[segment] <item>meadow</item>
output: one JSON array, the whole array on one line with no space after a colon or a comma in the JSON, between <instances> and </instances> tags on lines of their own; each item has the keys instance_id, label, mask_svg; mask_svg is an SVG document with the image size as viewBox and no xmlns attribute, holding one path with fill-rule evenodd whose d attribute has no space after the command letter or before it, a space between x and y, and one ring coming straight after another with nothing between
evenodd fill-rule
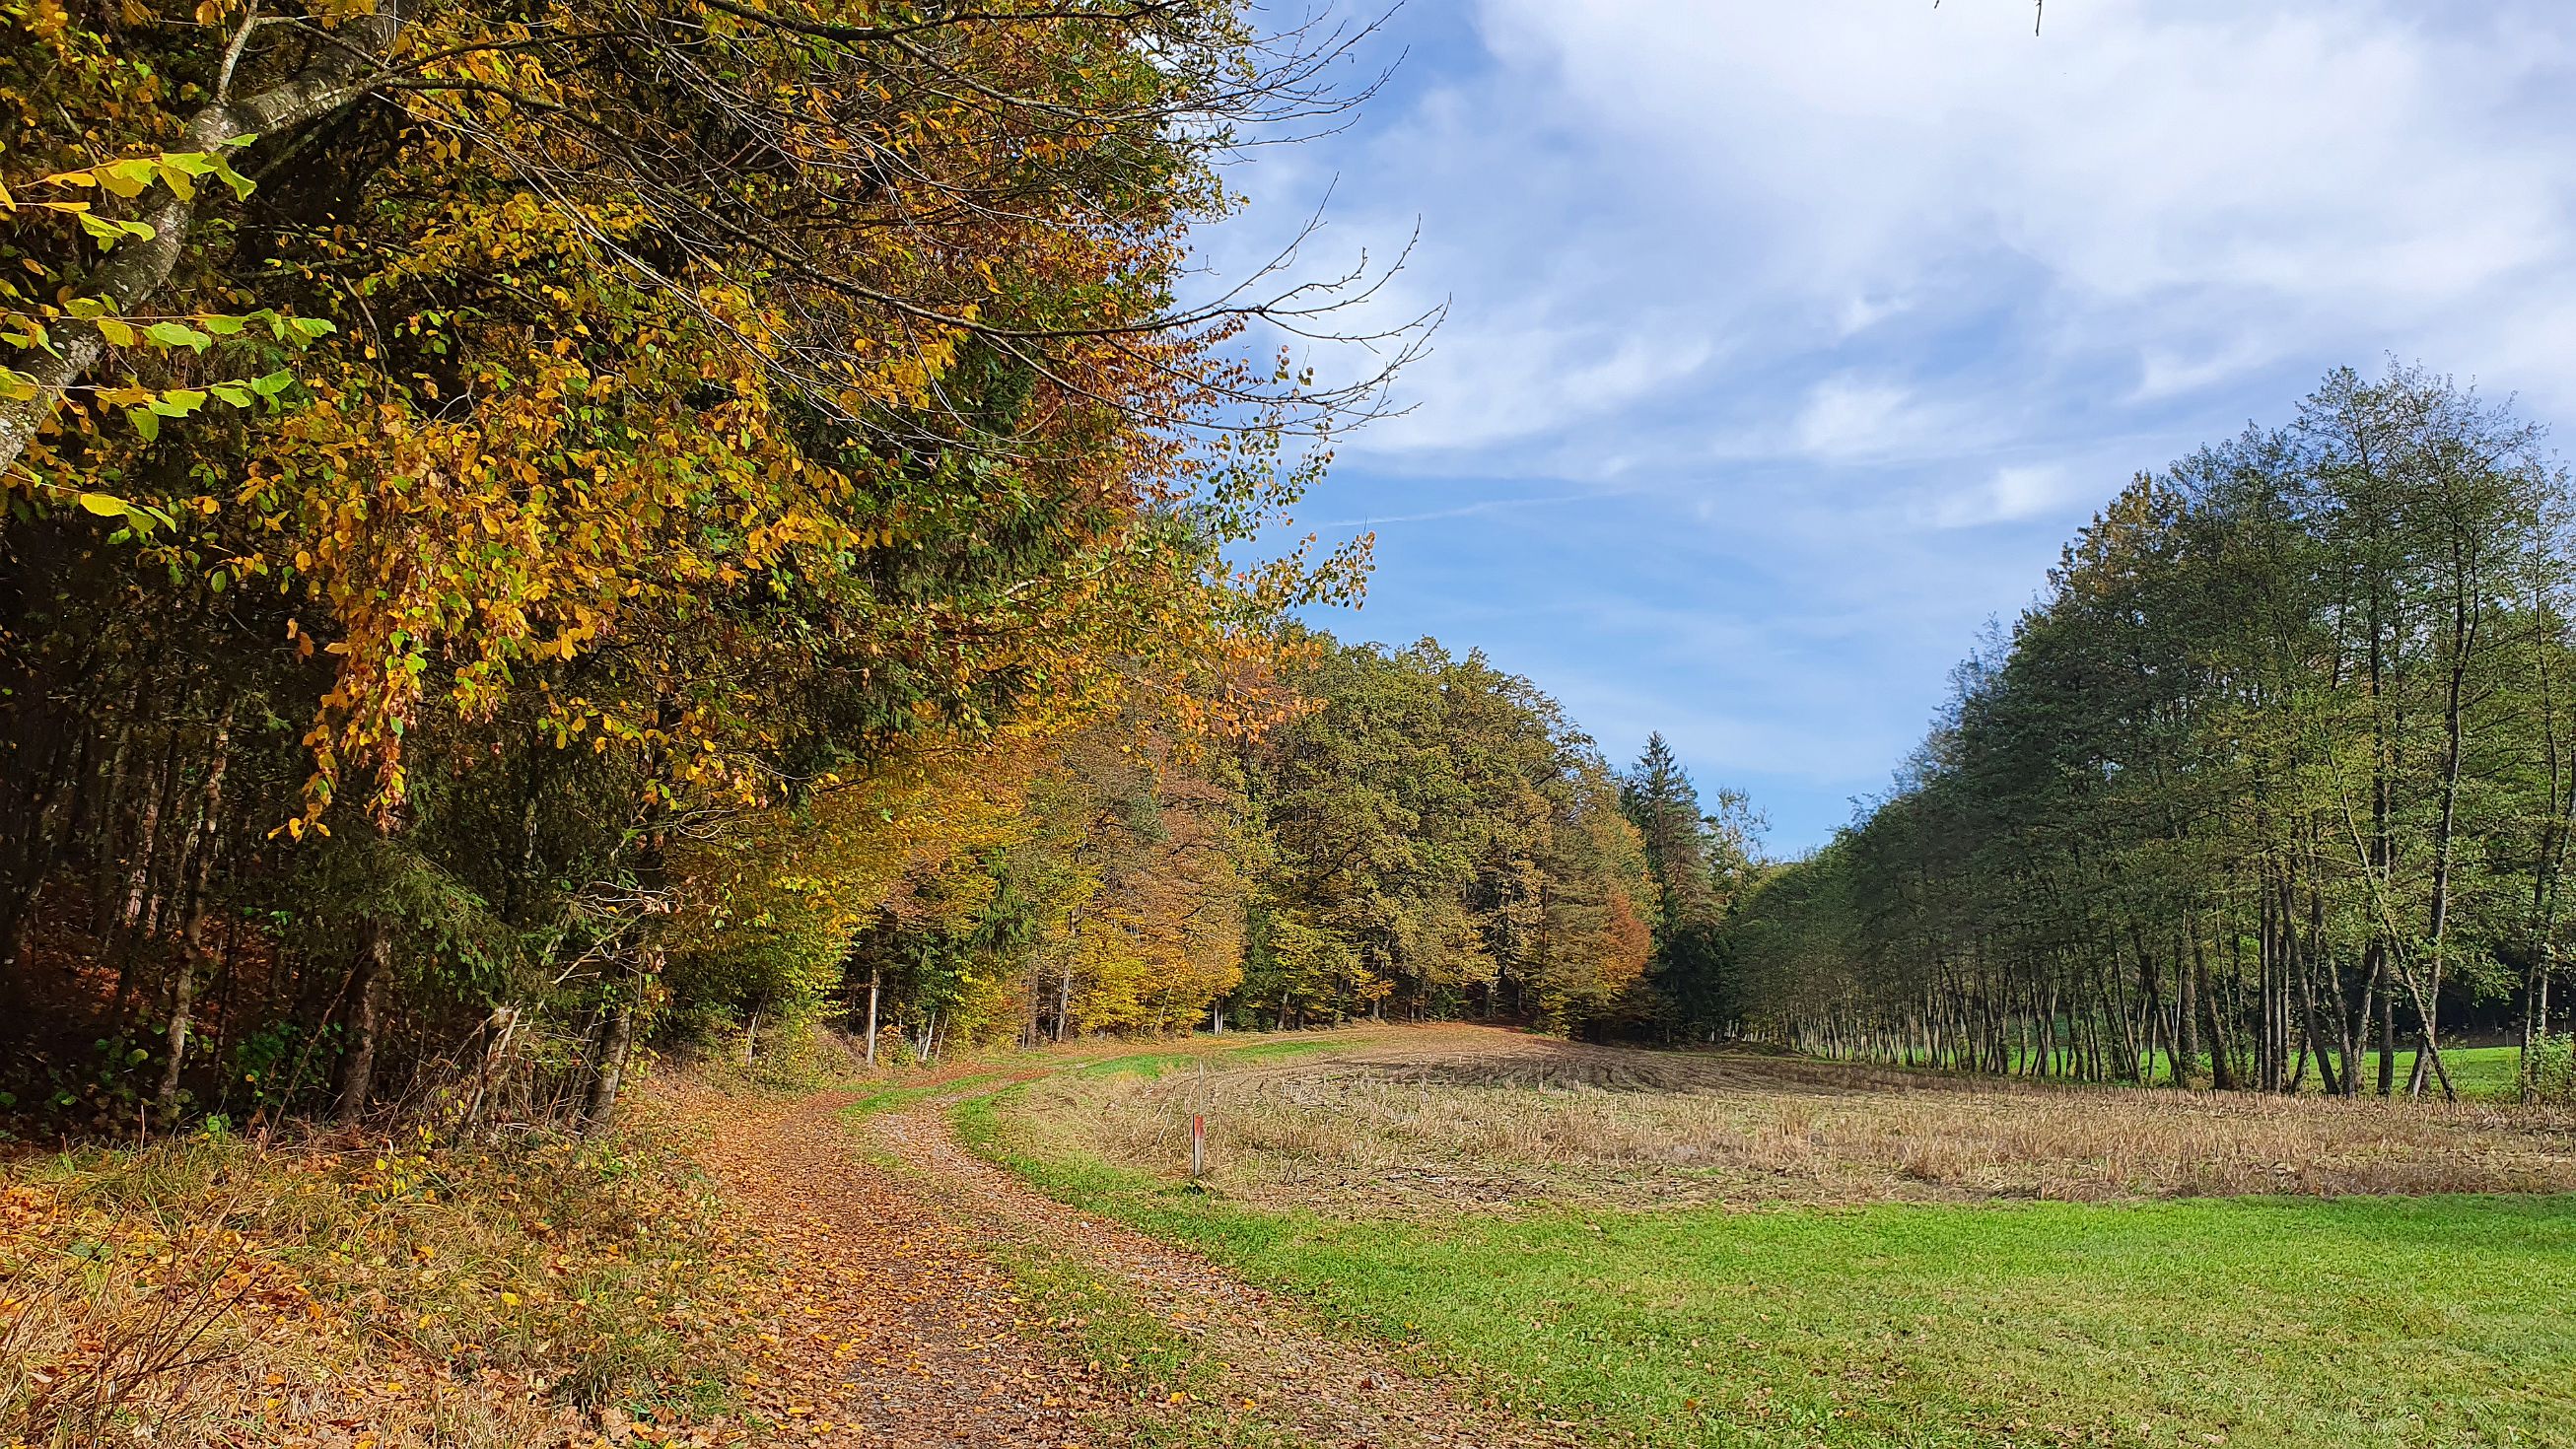
<instances>
[{"instance_id":1,"label":"meadow","mask_svg":"<svg viewBox=\"0 0 2576 1449\"><path fill-rule=\"evenodd\" d=\"M1646 1053L1451 1028L1329 1036L1288 1057L1216 1046L1092 1064L970 1100L958 1110L968 1140L1058 1197L1194 1247L1256 1282L1286 1288L1339 1328L1459 1375L1484 1397L1607 1444L1890 1446L2026 1444L2576 1444L2576 1332L2561 1309L2576 1287L2576 1128L2561 1109L2247 1098L1958 1079L1759 1055ZM1190 1116L1208 1120L1210 1173L1185 1180Z\"/></svg>"},{"instance_id":2,"label":"meadow","mask_svg":"<svg viewBox=\"0 0 2576 1449\"><path fill-rule=\"evenodd\" d=\"M2509 1044L2445 1045L2440 1056L2460 1098L2507 1101L2519 1097L2521 1049ZM2160 1048L2146 1052L2142 1072L2150 1084L2171 1084L2170 1054ZM2565 1039L2559 1039L2542 1058L2546 1082L2564 1079L2569 1069ZM2403 1092L2411 1076L2418 1053L2409 1047L2392 1053L2392 1073L2398 1090ZM2377 1055L2367 1052L2362 1059L2363 1090L2368 1092L2376 1081ZM2300 1091L2313 1094L2323 1092L2323 1081L2311 1072L2301 1074ZM2200 1055L2196 1079L2206 1083L2210 1075L2208 1055ZM2017 1069L2028 1062L2027 1054L2016 1053L2013 1058ZM2424 1093L2434 1095L2439 1089L2428 1079Z\"/></svg>"}]
</instances>

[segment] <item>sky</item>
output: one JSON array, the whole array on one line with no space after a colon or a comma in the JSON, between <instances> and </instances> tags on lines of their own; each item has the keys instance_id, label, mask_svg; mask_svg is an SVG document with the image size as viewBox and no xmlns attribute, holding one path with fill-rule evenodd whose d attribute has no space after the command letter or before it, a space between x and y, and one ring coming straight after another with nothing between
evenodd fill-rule
<instances>
[{"instance_id":1,"label":"sky","mask_svg":"<svg viewBox=\"0 0 2576 1449\"><path fill-rule=\"evenodd\" d=\"M2562 0L2055 0L2038 33L2016 0L1411 0L1355 56L1351 76L1401 60L1383 90L1338 134L1250 152L1227 176L1250 204L1201 243L1212 274L1238 277L1319 213L1298 262L1312 275L1412 251L1352 328L1446 305L1430 351L1396 380L1394 416L1337 441L1335 469L1299 510L1298 527L1334 539L1373 529L1378 562L1363 609L1318 616L1343 638L1475 647L1554 694L1618 764L1661 730L1701 784L1749 791L1781 856L1817 846L1887 784L1946 697L1953 664L2036 597L2062 543L2132 476L2255 423L2284 421L2329 367L2421 360L2550 423L2576 414L2576 5ZM1313 349L1327 376L1362 364L1351 348Z\"/></svg>"}]
</instances>

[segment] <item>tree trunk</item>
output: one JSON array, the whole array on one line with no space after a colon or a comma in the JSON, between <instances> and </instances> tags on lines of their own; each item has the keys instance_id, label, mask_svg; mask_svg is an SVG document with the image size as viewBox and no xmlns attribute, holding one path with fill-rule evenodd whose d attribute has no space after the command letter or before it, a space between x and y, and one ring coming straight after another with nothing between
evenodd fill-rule
<instances>
[{"instance_id":1,"label":"tree trunk","mask_svg":"<svg viewBox=\"0 0 2576 1449\"><path fill-rule=\"evenodd\" d=\"M206 960L205 931L214 861L218 855L224 779L229 765L229 736L234 706L228 702L209 740L208 771L202 797L193 872L170 1015L165 1035L167 1061L155 1098L155 1115L165 1122L175 1114L201 969Z\"/></svg>"},{"instance_id":2,"label":"tree trunk","mask_svg":"<svg viewBox=\"0 0 2576 1449\"><path fill-rule=\"evenodd\" d=\"M373 1093L383 994L392 970L393 941L390 928L380 921L370 923L366 952L360 964L361 975L348 1018L350 1046L344 1064L337 1114L341 1121L354 1121L363 1114Z\"/></svg>"},{"instance_id":3,"label":"tree trunk","mask_svg":"<svg viewBox=\"0 0 2576 1449\"><path fill-rule=\"evenodd\" d=\"M2383 980L2378 996L2376 1094L2383 1099L2394 1095L2394 1065L2395 1039L2393 1009L2393 994Z\"/></svg>"},{"instance_id":4,"label":"tree trunk","mask_svg":"<svg viewBox=\"0 0 2576 1449\"><path fill-rule=\"evenodd\" d=\"M1061 973L1053 1038L1058 1043L1065 1041L1069 1028L1069 1014L1070 996L1074 973L1072 955L1069 950L1065 956Z\"/></svg>"},{"instance_id":5,"label":"tree trunk","mask_svg":"<svg viewBox=\"0 0 2576 1449\"><path fill-rule=\"evenodd\" d=\"M611 1007L603 1027L598 1062L584 1110L581 1133L586 1139L603 1133L613 1120L632 1043L635 1010L630 996L622 998Z\"/></svg>"},{"instance_id":6,"label":"tree trunk","mask_svg":"<svg viewBox=\"0 0 2576 1449\"><path fill-rule=\"evenodd\" d=\"M881 967L872 966L869 981L866 1014L866 1032L865 1063L871 1070L877 1063L881 977Z\"/></svg>"},{"instance_id":7,"label":"tree trunk","mask_svg":"<svg viewBox=\"0 0 2576 1449\"><path fill-rule=\"evenodd\" d=\"M2201 1014L2200 1025L2206 1032L2212 1069L2212 1085L2217 1091L2235 1090L2237 1081L2229 1045L2209 982L2205 957L2199 941L2195 938L2192 949L2192 976Z\"/></svg>"},{"instance_id":8,"label":"tree trunk","mask_svg":"<svg viewBox=\"0 0 2576 1449\"><path fill-rule=\"evenodd\" d=\"M494 1007L484 1026L486 1041L464 1117L469 1129L477 1127L498 1092L517 1033L519 1013L514 1006L500 1005Z\"/></svg>"}]
</instances>

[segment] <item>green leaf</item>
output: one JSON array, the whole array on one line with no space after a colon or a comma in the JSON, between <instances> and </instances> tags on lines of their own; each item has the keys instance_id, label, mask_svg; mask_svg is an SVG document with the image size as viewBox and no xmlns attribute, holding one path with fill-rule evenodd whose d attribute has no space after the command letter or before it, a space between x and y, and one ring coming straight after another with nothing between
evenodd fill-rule
<instances>
[{"instance_id":1,"label":"green leaf","mask_svg":"<svg viewBox=\"0 0 2576 1449\"><path fill-rule=\"evenodd\" d=\"M158 170L157 158L132 158L91 168L91 174L102 188L122 198L131 198L138 195L150 185Z\"/></svg>"},{"instance_id":2,"label":"green leaf","mask_svg":"<svg viewBox=\"0 0 2576 1449\"><path fill-rule=\"evenodd\" d=\"M98 242L102 251L111 250L116 242L125 236L122 228L83 209L75 214L84 231Z\"/></svg>"},{"instance_id":3,"label":"green leaf","mask_svg":"<svg viewBox=\"0 0 2576 1449\"><path fill-rule=\"evenodd\" d=\"M192 321L203 330L218 336L230 336L239 334L245 327L245 318L220 314L200 314L193 317Z\"/></svg>"},{"instance_id":4,"label":"green leaf","mask_svg":"<svg viewBox=\"0 0 2576 1449\"><path fill-rule=\"evenodd\" d=\"M334 325L329 319L298 317L288 320L288 325L306 340L315 340L336 330Z\"/></svg>"},{"instance_id":5,"label":"green leaf","mask_svg":"<svg viewBox=\"0 0 2576 1449\"><path fill-rule=\"evenodd\" d=\"M103 316L95 319L95 324L109 344L121 347L131 347L137 342L137 335L134 329L121 320Z\"/></svg>"},{"instance_id":6,"label":"green leaf","mask_svg":"<svg viewBox=\"0 0 2576 1449\"><path fill-rule=\"evenodd\" d=\"M92 492L81 492L77 498L78 505L90 513L104 517L118 517L128 513L130 506L123 500L110 495Z\"/></svg>"},{"instance_id":7,"label":"green leaf","mask_svg":"<svg viewBox=\"0 0 2576 1449\"><path fill-rule=\"evenodd\" d=\"M217 399L235 408L247 408L253 406L257 396L249 388L239 383L213 383L206 389Z\"/></svg>"},{"instance_id":8,"label":"green leaf","mask_svg":"<svg viewBox=\"0 0 2576 1449\"><path fill-rule=\"evenodd\" d=\"M184 324L172 321L155 322L145 329L145 335L157 344L168 347L184 346L202 353L212 340L208 335Z\"/></svg>"},{"instance_id":9,"label":"green leaf","mask_svg":"<svg viewBox=\"0 0 2576 1449\"><path fill-rule=\"evenodd\" d=\"M255 392L264 397L273 397L294 384L296 378L290 369L279 369L267 375L251 380L248 385Z\"/></svg>"},{"instance_id":10,"label":"green leaf","mask_svg":"<svg viewBox=\"0 0 2576 1449\"><path fill-rule=\"evenodd\" d=\"M126 410L129 420L146 441L152 441L157 439L159 428L159 417L152 411L145 408L130 408Z\"/></svg>"}]
</instances>

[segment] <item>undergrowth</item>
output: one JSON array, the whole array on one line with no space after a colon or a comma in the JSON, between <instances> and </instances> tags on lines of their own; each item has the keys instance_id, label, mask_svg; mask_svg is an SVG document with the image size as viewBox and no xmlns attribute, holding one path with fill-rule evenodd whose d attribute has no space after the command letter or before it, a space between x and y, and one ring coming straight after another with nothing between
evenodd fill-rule
<instances>
[{"instance_id":1,"label":"undergrowth","mask_svg":"<svg viewBox=\"0 0 2576 1449\"><path fill-rule=\"evenodd\" d=\"M134 1147L84 1147L0 1164L0 1443L67 1447L92 1443L539 1446L596 1442L602 1430L651 1443L727 1443L727 1336L739 1327L755 1266L742 1260L721 1214L665 1131L640 1120L604 1144L552 1138L502 1146L441 1144L419 1128L388 1138L330 1132L263 1144L211 1130Z\"/></svg>"}]
</instances>

